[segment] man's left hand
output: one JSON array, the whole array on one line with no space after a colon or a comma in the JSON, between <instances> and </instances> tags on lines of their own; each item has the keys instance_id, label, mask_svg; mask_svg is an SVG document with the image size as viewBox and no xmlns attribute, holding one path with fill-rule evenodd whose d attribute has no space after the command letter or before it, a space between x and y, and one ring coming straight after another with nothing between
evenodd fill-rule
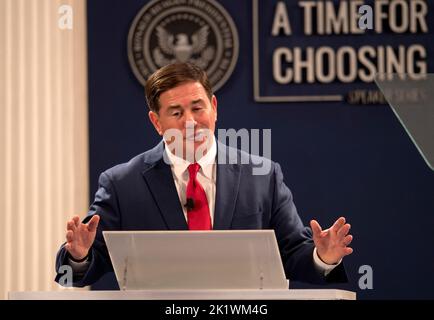
<instances>
[{"instance_id":1,"label":"man's left hand","mask_svg":"<svg viewBox=\"0 0 434 320\"><path fill-rule=\"evenodd\" d=\"M351 226L347 223L345 217L341 217L329 228L324 231L316 220L311 220L310 224L313 232L313 238L319 258L324 262L328 264L337 264L343 257L352 253L353 249L347 246L351 243L353 236L348 234Z\"/></svg>"}]
</instances>

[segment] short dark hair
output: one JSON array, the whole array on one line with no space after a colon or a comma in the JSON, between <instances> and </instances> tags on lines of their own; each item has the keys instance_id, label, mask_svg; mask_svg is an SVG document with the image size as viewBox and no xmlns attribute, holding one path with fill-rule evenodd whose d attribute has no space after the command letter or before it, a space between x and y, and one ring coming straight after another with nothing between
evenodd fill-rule
<instances>
[{"instance_id":1,"label":"short dark hair","mask_svg":"<svg viewBox=\"0 0 434 320\"><path fill-rule=\"evenodd\" d=\"M213 94L211 86L205 71L193 64L189 63L181 63L177 62L164 66L153 73L148 79L145 86L145 93L148 106L151 111L158 113L160 108L159 99L160 95L166 91L186 82L198 82L202 84L209 99L211 100Z\"/></svg>"}]
</instances>

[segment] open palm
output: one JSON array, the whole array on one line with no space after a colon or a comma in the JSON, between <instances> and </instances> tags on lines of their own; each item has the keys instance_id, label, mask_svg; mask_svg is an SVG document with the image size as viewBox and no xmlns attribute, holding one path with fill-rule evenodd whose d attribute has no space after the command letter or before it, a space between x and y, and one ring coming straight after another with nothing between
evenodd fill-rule
<instances>
[{"instance_id":1,"label":"open palm","mask_svg":"<svg viewBox=\"0 0 434 320\"><path fill-rule=\"evenodd\" d=\"M94 215L89 222L85 224L81 222L78 216L73 217L70 221L67 222L67 228L66 237L67 243L65 244L65 248L74 259L79 260L85 258L88 254L89 250L93 243L96 235L97 228L100 218L98 215Z\"/></svg>"},{"instance_id":2,"label":"open palm","mask_svg":"<svg viewBox=\"0 0 434 320\"><path fill-rule=\"evenodd\" d=\"M343 257L352 253L353 249L347 246L353 241L353 236L348 234L351 226L346 221L344 217L341 217L329 228L324 231L316 220L312 220L310 224L313 232L313 238L319 258L327 264L337 264Z\"/></svg>"}]
</instances>

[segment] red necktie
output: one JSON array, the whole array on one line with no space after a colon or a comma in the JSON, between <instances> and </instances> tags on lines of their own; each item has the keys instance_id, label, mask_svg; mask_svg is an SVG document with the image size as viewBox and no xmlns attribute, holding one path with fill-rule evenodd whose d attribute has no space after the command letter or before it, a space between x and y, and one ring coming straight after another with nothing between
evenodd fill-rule
<instances>
[{"instance_id":1,"label":"red necktie","mask_svg":"<svg viewBox=\"0 0 434 320\"><path fill-rule=\"evenodd\" d=\"M199 182L196 177L200 167L199 163L195 163L188 166L189 176L189 180L187 186L187 210L188 226L190 230L211 230L211 221L209 208L207 199L206 194L203 188Z\"/></svg>"}]
</instances>

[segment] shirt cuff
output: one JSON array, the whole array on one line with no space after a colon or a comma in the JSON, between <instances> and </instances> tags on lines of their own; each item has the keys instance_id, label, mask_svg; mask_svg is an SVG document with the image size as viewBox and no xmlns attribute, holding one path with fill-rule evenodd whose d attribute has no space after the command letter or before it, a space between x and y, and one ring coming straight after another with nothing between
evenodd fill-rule
<instances>
[{"instance_id":1,"label":"shirt cuff","mask_svg":"<svg viewBox=\"0 0 434 320\"><path fill-rule=\"evenodd\" d=\"M343 261L342 260L341 258L338 263L334 264L328 264L322 261L319 257L317 252L317 248L315 246L313 253L313 257L316 269L320 272L321 272L326 276Z\"/></svg>"},{"instance_id":2,"label":"shirt cuff","mask_svg":"<svg viewBox=\"0 0 434 320\"><path fill-rule=\"evenodd\" d=\"M71 266L73 273L79 273L77 274L85 273L87 270L90 264L90 260L88 256L87 259L81 262L77 262L68 257L68 264Z\"/></svg>"}]
</instances>

